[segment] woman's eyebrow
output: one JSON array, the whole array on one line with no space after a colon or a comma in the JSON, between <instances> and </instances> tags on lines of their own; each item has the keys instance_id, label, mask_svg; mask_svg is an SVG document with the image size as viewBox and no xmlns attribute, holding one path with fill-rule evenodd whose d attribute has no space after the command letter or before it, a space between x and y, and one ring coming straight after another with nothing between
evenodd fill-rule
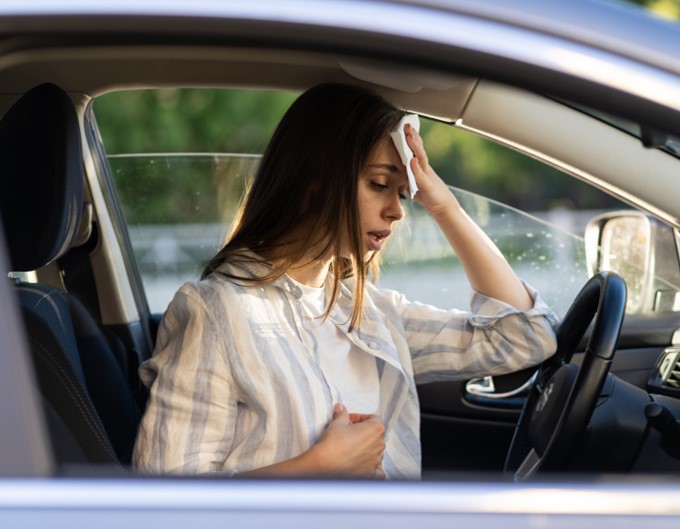
<instances>
[{"instance_id":1,"label":"woman's eyebrow","mask_svg":"<svg viewBox=\"0 0 680 529\"><path fill-rule=\"evenodd\" d=\"M369 168L382 169L386 169L390 171L391 172L398 172L398 169L396 165L389 163L376 163L372 164L368 164L367 167Z\"/></svg>"}]
</instances>

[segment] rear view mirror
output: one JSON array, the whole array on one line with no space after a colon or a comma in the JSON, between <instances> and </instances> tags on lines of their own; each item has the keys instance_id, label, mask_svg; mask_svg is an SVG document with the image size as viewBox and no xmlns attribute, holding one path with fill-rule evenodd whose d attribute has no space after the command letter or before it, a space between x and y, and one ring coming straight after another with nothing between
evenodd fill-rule
<instances>
[{"instance_id":1,"label":"rear view mirror","mask_svg":"<svg viewBox=\"0 0 680 529\"><path fill-rule=\"evenodd\" d=\"M675 233L671 228L637 211L620 211L602 214L590 219L586 227L585 236L587 267L590 275L604 270L615 271L625 279L628 288L627 313L642 313L654 311L680 311L680 268Z\"/></svg>"}]
</instances>

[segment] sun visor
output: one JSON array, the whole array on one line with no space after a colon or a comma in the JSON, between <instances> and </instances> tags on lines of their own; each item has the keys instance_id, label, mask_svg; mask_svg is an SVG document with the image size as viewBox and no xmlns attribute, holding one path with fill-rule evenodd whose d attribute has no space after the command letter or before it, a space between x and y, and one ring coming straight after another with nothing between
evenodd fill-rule
<instances>
[{"instance_id":1,"label":"sun visor","mask_svg":"<svg viewBox=\"0 0 680 529\"><path fill-rule=\"evenodd\" d=\"M368 84L376 91L400 108L445 121L454 122L459 118L477 82L477 78L466 77L422 68L398 66L384 62L344 58L337 62L344 72L356 79Z\"/></svg>"}]
</instances>

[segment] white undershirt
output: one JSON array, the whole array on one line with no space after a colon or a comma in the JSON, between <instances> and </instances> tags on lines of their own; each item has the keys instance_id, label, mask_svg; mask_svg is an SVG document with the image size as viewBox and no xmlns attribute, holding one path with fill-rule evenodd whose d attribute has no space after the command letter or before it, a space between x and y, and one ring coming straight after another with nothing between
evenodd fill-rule
<instances>
[{"instance_id":1,"label":"white undershirt","mask_svg":"<svg viewBox=\"0 0 680 529\"><path fill-rule=\"evenodd\" d=\"M375 357L356 346L342 330L329 318L322 320L325 306L325 296L324 287L316 288L297 283L303 293L301 301L303 318L306 326L315 336L318 344L318 355L321 368L328 383L333 385L339 394L339 400L350 413L372 414L378 410L379 402L379 381Z\"/></svg>"}]
</instances>

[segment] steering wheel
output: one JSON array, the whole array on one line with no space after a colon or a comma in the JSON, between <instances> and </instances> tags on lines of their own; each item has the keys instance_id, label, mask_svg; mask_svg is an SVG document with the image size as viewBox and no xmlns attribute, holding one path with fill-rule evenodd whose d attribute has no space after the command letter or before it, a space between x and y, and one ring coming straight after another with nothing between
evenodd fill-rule
<instances>
[{"instance_id":1,"label":"steering wheel","mask_svg":"<svg viewBox=\"0 0 680 529\"><path fill-rule=\"evenodd\" d=\"M611 364L625 313L626 297L626 282L618 275L612 272L600 272L592 277L585 285L574 300L557 331L557 353L541 364L517 425L506 459L505 471L514 475L515 481L522 481L539 472L564 470L573 456L593 413ZM593 319L593 328L585 350L585 356L580 368L569 362Z\"/></svg>"}]
</instances>

